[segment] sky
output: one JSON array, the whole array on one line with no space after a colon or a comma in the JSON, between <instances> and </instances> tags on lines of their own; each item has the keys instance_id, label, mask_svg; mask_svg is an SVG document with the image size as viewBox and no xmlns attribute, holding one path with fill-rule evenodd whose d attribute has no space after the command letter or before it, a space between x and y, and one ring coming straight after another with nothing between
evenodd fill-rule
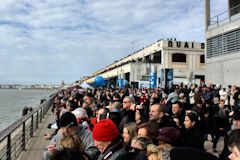
<instances>
[{"instance_id":1,"label":"sky","mask_svg":"<svg viewBox=\"0 0 240 160\"><path fill-rule=\"evenodd\" d=\"M1 0L0 7L0 84L61 84L62 79L66 83L71 83L85 76L87 76L136 51L160 39L175 38L181 41L187 41L204 42L204 0L149 0L145 1L141 0L43 0ZM227 7L227 0L212 0L211 16L225 12Z\"/></svg>"}]
</instances>

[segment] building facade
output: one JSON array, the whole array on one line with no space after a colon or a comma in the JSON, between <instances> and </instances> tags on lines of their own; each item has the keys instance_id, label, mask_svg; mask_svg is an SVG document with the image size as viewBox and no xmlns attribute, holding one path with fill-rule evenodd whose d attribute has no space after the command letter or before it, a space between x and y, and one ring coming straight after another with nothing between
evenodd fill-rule
<instances>
[{"instance_id":1,"label":"building facade","mask_svg":"<svg viewBox=\"0 0 240 160\"><path fill-rule=\"evenodd\" d=\"M214 5L214 4L210 3L210 0L205 0L205 30L206 30L205 34L206 38L206 83L211 84L209 83L220 84L226 86L230 84L239 84L240 76L240 69L239 71L240 65L240 0L228 0L228 11L218 14L217 16L211 17L210 4Z\"/></svg>"},{"instance_id":2,"label":"building facade","mask_svg":"<svg viewBox=\"0 0 240 160\"><path fill-rule=\"evenodd\" d=\"M155 73L156 77L156 85L160 87L161 70L166 69L173 69L173 83L187 82L198 83L205 80L205 64L204 43L193 42L189 42L173 40L160 40L132 54L117 61L103 69L94 73L90 76L83 78L88 83L93 83L96 77L97 76L101 76L108 80L109 83L114 84L119 80L123 80L137 87L141 83L145 83L149 82L150 77L151 73Z\"/></svg>"}]
</instances>

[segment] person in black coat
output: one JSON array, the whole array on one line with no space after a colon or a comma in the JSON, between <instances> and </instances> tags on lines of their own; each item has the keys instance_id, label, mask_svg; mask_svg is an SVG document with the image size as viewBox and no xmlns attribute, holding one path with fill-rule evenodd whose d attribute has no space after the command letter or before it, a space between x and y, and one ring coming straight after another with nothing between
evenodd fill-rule
<instances>
[{"instance_id":1,"label":"person in black coat","mask_svg":"<svg viewBox=\"0 0 240 160\"><path fill-rule=\"evenodd\" d=\"M218 117L219 105L219 98L216 97L215 96L213 100L214 104L207 108L208 112L208 119L207 119L209 131L210 131L212 139L212 143L213 141L213 140L217 133L216 133L218 129L217 126L217 120L219 116Z\"/></svg>"},{"instance_id":2,"label":"person in black coat","mask_svg":"<svg viewBox=\"0 0 240 160\"><path fill-rule=\"evenodd\" d=\"M234 111L234 113L232 119L232 129L228 131L229 132L225 135L224 140L224 147L222 152L221 153L220 155L219 153L219 159L222 160L226 160L230 153L228 146L229 140L229 135L235 130L236 130L240 129L240 111L238 110Z\"/></svg>"},{"instance_id":3,"label":"person in black coat","mask_svg":"<svg viewBox=\"0 0 240 160\"><path fill-rule=\"evenodd\" d=\"M239 87L236 87L236 91L233 96L234 102L233 111L239 110L240 106L239 108L239 97L240 93L239 89L240 91Z\"/></svg>"},{"instance_id":4,"label":"person in black coat","mask_svg":"<svg viewBox=\"0 0 240 160\"><path fill-rule=\"evenodd\" d=\"M218 157L215 156L209 153L202 150L197 149L188 147L176 147L171 150L170 155L171 160L218 160Z\"/></svg>"},{"instance_id":5,"label":"person in black coat","mask_svg":"<svg viewBox=\"0 0 240 160\"><path fill-rule=\"evenodd\" d=\"M213 142L213 151L216 152L216 148L218 141L220 137L221 136L225 136L228 131L229 129L230 131L229 116L229 111L227 107L225 107L225 102L224 100L220 100L219 107L219 111L218 109L217 115L218 116L214 117L214 122L215 134Z\"/></svg>"},{"instance_id":6,"label":"person in black coat","mask_svg":"<svg viewBox=\"0 0 240 160\"><path fill-rule=\"evenodd\" d=\"M200 129L199 124L198 115L196 113L191 111L191 112L186 113L184 124L184 125L186 129L184 133L183 132L184 138L184 146L186 146L203 150L204 148L204 136L201 131L201 127Z\"/></svg>"},{"instance_id":7,"label":"person in black coat","mask_svg":"<svg viewBox=\"0 0 240 160\"><path fill-rule=\"evenodd\" d=\"M231 160L239 160L240 158L240 153L239 155L240 151L240 130L238 129L233 131L232 131L229 136L228 146L231 151L230 155L227 157Z\"/></svg>"}]
</instances>

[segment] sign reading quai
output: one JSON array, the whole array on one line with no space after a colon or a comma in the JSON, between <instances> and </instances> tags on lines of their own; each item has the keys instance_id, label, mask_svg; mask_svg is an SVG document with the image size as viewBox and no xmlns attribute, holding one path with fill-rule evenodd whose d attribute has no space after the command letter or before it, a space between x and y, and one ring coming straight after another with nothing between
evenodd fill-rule
<instances>
[{"instance_id":1,"label":"sign reading quai","mask_svg":"<svg viewBox=\"0 0 240 160\"><path fill-rule=\"evenodd\" d=\"M174 41L168 41L168 47L172 47L185 48L194 48L195 47L195 43L193 42L188 42ZM205 48L205 44L203 43L201 43L201 49L204 49Z\"/></svg>"}]
</instances>

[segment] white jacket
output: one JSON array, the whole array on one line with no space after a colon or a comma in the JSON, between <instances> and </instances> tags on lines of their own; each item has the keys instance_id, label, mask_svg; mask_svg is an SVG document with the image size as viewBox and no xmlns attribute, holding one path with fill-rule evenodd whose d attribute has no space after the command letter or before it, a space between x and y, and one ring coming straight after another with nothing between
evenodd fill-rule
<instances>
[{"instance_id":1,"label":"white jacket","mask_svg":"<svg viewBox=\"0 0 240 160\"><path fill-rule=\"evenodd\" d=\"M195 104L195 102L194 98L195 92L191 90L191 92L189 94L189 98L190 104Z\"/></svg>"}]
</instances>

